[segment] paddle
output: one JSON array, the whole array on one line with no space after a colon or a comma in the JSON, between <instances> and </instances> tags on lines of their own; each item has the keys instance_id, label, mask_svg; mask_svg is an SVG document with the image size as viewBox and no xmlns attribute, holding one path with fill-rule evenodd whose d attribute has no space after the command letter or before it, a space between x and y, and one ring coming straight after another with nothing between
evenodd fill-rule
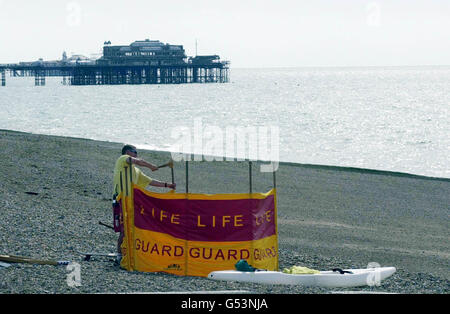
<instances>
[{"instance_id":1,"label":"paddle","mask_svg":"<svg viewBox=\"0 0 450 314\"><path fill-rule=\"evenodd\" d=\"M99 220L99 224L106 227L114 230L114 227L104 223L100 221Z\"/></svg>"},{"instance_id":2,"label":"paddle","mask_svg":"<svg viewBox=\"0 0 450 314\"><path fill-rule=\"evenodd\" d=\"M72 262L68 261L63 261L45 260L35 259L27 257L10 255L0 255L0 261L2 261L12 263L26 263L30 264L51 265L57 266L61 265L68 265Z\"/></svg>"},{"instance_id":3,"label":"paddle","mask_svg":"<svg viewBox=\"0 0 450 314\"><path fill-rule=\"evenodd\" d=\"M169 167L173 169L173 160L170 160L170 161L162 165L158 166L158 168L160 168Z\"/></svg>"}]
</instances>

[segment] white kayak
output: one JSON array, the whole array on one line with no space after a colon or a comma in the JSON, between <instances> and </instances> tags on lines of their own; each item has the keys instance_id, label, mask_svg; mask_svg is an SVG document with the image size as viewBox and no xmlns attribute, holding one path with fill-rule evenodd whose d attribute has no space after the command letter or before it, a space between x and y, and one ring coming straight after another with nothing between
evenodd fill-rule
<instances>
[{"instance_id":1,"label":"white kayak","mask_svg":"<svg viewBox=\"0 0 450 314\"><path fill-rule=\"evenodd\" d=\"M355 269L346 269L342 271L322 271L317 274L290 274L274 271L265 271L245 272L232 270L222 271L215 271L208 274L208 278L214 280L219 280L245 282L253 283L268 284L295 285L299 285L311 287L325 287L330 288L368 286L380 285L381 281L387 278L396 272L396 267L379 267L377 268Z\"/></svg>"}]
</instances>

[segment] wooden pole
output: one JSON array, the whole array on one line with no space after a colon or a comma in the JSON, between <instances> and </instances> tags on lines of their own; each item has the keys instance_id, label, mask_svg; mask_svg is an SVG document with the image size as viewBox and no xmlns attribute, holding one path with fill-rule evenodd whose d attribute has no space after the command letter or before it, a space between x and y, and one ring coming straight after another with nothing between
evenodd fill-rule
<instances>
[{"instance_id":1,"label":"wooden pole","mask_svg":"<svg viewBox=\"0 0 450 314\"><path fill-rule=\"evenodd\" d=\"M249 161L249 193L252 194L252 163L253 162Z\"/></svg>"},{"instance_id":2,"label":"wooden pole","mask_svg":"<svg viewBox=\"0 0 450 314\"><path fill-rule=\"evenodd\" d=\"M174 174L174 170L172 165L171 170L172 185L173 184L175 183Z\"/></svg>"},{"instance_id":3,"label":"wooden pole","mask_svg":"<svg viewBox=\"0 0 450 314\"><path fill-rule=\"evenodd\" d=\"M124 172L125 176L125 185L126 191L125 195L128 196L129 196L128 189L128 176L127 167L123 167L125 168Z\"/></svg>"},{"instance_id":4,"label":"wooden pole","mask_svg":"<svg viewBox=\"0 0 450 314\"><path fill-rule=\"evenodd\" d=\"M274 168L273 170L273 186L275 190L276 188L276 172Z\"/></svg>"},{"instance_id":5,"label":"wooden pole","mask_svg":"<svg viewBox=\"0 0 450 314\"><path fill-rule=\"evenodd\" d=\"M188 162L186 159L186 193L187 195L189 191L188 186L189 180L188 182L189 175L188 175L189 173Z\"/></svg>"}]
</instances>

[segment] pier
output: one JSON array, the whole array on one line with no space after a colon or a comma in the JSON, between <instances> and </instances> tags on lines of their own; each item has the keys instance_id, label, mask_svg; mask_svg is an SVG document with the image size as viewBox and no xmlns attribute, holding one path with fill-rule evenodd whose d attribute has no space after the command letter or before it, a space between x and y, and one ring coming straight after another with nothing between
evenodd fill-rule
<instances>
[{"instance_id":1,"label":"pier","mask_svg":"<svg viewBox=\"0 0 450 314\"><path fill-rule=\"evenodd\" d=\"M186 56L183 46L164 44L159 41L147 39L143 41L136 41L128 46L112 46L109 41L104 43L103 56L96 60L90 60L81 56L68 58L64 52L62 60L52 61L39 60L34 62L22 62L14 64L0 64L0 86L6 86L6 73L9 72L10 76L19 77L34 76L36 86L45 86L45 78L51 76L62 77L62 85L109 85L132 84L174 84L197 83L224 83L229 82L229 62L220 60L219 55L210 55L190 57Z\"/></svg>"}]
</instances>

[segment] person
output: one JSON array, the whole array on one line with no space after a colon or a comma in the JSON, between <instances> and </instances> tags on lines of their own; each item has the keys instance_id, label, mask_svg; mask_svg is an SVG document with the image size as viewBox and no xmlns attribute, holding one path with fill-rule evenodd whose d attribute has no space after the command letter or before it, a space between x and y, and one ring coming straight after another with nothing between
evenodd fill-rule
<instances>
[{"instance_id":1,"label":"person","mask_svg":"<svg viewBox=\"0 0 450 314\"><path fill-rule=\"evenodd\" d=\"M129 168L131 164L131 178L133 183L142 188L146 188L150 186L174 189L176 188L176 183L169 183L156 180L149 177L140 170L137 166L145 167L153 171L160 169L158 167L147 161L138 157L138 153L135 146L127 144L122 147L122 154L115 163L113 185L113 206L114 206L116 198L125 187L125 181L130 174ZM119 230L120 234L118 239L117 250L118 256L116 261L119 265L122 256L121 247L124 236L123 230ZM116 220L114 224L116 227Z\"/></svg>"},{"instance_id":2,"label":"person","mask_svg":"<svg viewBox=\"0 0 450 314\"><path fill-rule=\"evenodd\" d=\"M121 183L120 177L122 173L122 189L123 187L125 178L125 168L129 167L132 163L132 169L131 173L132 177L132 181L137 185L142 188L146 188L149 186L162 187L174 189L176 188L176 183L168 183L155 180L151 178L146 175L137 167L134 165L145 167L155 171L159 169L158 167L142 159L138 158L138 153L136 147L128 144L122 147L122 154L116 162L114 170L114 194L118 195L121 190ZM126 174L128 177L129 172Z\"/></svg>"}]
</instances>

